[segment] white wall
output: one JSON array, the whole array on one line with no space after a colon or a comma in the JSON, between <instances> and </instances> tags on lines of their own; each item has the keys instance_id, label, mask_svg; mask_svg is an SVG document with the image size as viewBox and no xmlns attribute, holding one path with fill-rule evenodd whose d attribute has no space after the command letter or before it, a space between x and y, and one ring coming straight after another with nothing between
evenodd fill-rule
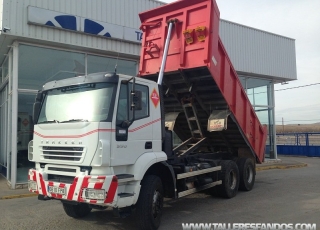
<instances>
[{"instance_id":1,"label":"white wall","mask_svg":"<svg viewBox=\"0 0 320 230\"><path fill-rule=\"evenodd\" d=\"M239 72L259 75L270 76L287 80L297 80L295 45L295 40L293 39L270 33L231 22L223 20L220 20L220 26L219 30L221 39L224 45L235 68Z\"/></svg>"}]
</instances>

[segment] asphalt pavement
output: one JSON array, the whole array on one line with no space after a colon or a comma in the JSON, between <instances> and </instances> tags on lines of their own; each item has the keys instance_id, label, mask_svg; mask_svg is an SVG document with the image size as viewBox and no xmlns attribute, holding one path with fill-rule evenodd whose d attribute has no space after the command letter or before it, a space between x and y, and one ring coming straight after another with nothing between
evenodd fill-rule
<instances>
[{"instance_id":1,"label":"asphalt pavement","mask_svg":"<svg viewBox=\"0 0 320 230\"><path fill-rule=\"evenodd\" d=\"M253 190L249 192L239 192L236 197L229 199L224 199L217 197L212 197L206 193L197 193L178 200L165 200L164 209L161 225L159 229L182 229L182 223L316 223L319 229L320 223L320 185L319 181L320 175L320 158L281 157L281 162L269 162L257 167L268 166L270 170L258 170L256 177L256 182ZM94 210L86 217L80 220L74 219L67 216L64 212L60 201L40 201L35 197L26 197L17 199L4 199L0 200L0 229L77 229L136 229L134 215L124 219L114 217L111 209L103 210ZM271 165L279 167L277 168L270 168ZM0 187L1 191L1 195L3 195L2 187ZM293 168L294 162L297 168Z\"/></svg>"},{"instance_id":2,"label":"asphalt pavement","mask_svg":"<svg viewBox=\"0 0 320 230\"><path fill-rule=\"evenodd\" d=\"M295 223L307 223L316 224L319 229L320 223L320 187L319 183L320 169L320 158L309 158L287 157L280 156L281 161L266 163L257 167L265 167L258 169L256 177L256 182L252 191L248 192L239 191L236 197L229 199L225 199L211 196L205 192L193 194L178 200L166 200L164 204L164 208L160 230L169 229L182 229L182 223ZM66 229L70 230L93 229L105 229L109 230L118 229L128 229L139 230L136 226L134 214L124 219L114 217L111 209L103 210L94 210L86 217L82 219L74 219L67 216L64 212L60 201L40 201L35 197L26 197L17 199L4 199L0 200L0 230L15 229ZM8 194L0 187L2 196ZM20 193L26 192L26 189L22 189ZM263 169L273 169L271 170L261 170Z\"/></svg>"}]
</instances>

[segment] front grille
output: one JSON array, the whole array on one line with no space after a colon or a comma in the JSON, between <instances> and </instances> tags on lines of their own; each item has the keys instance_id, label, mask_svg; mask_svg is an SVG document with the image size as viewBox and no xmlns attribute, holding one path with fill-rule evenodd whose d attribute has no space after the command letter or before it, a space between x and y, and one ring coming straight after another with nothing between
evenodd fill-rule
<instances>
[{"instance_id":1,"label":"front grille","mask_svg":"<svg viewBox=\"0 0 320 230\"><path fill-rule=\"evenodd\" d=\"M58 175L48 174L48 180L53 182L57 182L71 184L73 183L75 177L70 176L66 176Z\"/></svg>"},{"instance_id":2,"label":"front grille","mask_svg":"<svg viewBox=\"0 0 320 230\"><path fill-rule=\"evenodd\" d=\"M48 170L55 171L67 172L71 172L76 173L76 169L64 168L52 167L48 167Z\"/></svg>"},{"instance_id":3,"label":"front grille","mask_svg":"<svg viewBox=\"0 0 320 230\"><path fill-rule=\"evenodd\" d=\"M68 161L80 161L83 156L84 150L84 148L82 147L57 147L47 146L43 146L42 149L42 155L44 158L45 159L51 160Z\"/></svg>"}]
</instances>

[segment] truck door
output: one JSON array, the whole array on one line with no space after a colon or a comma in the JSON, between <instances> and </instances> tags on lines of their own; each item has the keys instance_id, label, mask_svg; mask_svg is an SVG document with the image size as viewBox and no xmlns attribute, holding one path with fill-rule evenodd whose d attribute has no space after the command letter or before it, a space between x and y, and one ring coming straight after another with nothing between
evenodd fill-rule
<instances>
[{"instance_id":1,"label":"truck door","mask_svg":"<svg viewBox=\"0 0 320 230\"><path fill-rule=\"evenodd\" d=\"M150 109L149 88L147 85L135 84L135 90L142 92L142 106L141 110L135 110L135 118L133 122L129 127L124 127L123 122L132 120L133 112L130 108L130 95L132 88L132 83L126 84L121 82L116 112L116 118L113 123L114 129L112 140L111 163L112 166L134 164L138 157L144 153L152 151L152 135L153 131L152 120L152 116L150 113Z\"/></svg>"}]
</instances>

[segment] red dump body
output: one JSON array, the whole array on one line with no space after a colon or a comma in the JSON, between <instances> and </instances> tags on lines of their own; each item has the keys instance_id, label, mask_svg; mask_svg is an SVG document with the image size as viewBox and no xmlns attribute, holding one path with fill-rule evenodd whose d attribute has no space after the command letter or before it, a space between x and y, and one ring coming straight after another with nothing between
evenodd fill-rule
<instances>
[{"instance_id":1,"label":"red dump body","mask_svg":"<svg viewBox=\"0 0 320 230\"><path fill-rule=\"evenodd\" d=\"M182 0L139 14L142 24L141 28L144 32L143 36L139 72L140 76L155 80L160 68L168 27L167 22L172 19L177 20L174 25L169 48L164 77L164 83L172 88L179 89L178 94L182 89L180 78L189 79L189 83L196 85L198 96L204 101L201 103L200 109L206 106L219 109L227 108L231 113L232 118L229 124L231 131L225 131L225 138L230 145L240 149L250 149L251 153L255 154L257 162L261 163L264 158L267 131L266 126L261 125L251 104L240 82L236 72L221 41L219 34L219 20L220 14L215 0ZM219 140L218 134L212 134L212 141ZM170 110L170 106L165 105L165 109Z\"/></svg>"}]
</instances>

